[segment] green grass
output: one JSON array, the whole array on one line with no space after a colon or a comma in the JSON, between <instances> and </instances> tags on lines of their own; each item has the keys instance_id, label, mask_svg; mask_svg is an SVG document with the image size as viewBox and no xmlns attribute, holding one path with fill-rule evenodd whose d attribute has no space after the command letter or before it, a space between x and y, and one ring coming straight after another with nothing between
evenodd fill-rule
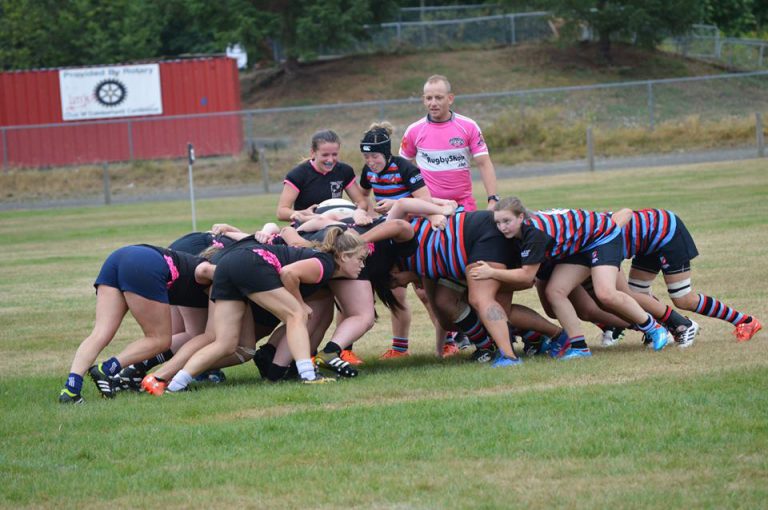
<instances>
[{"instance_id":1,"label":"green grass","mask_svg":"<svg viewBox=\"0 0 768 510\"><path fill-rule=\"evenodd\" d=\"M367 360L358 379L319 387L263 383L251 364L227 370L228 383L185 394L159 398L122 394L114 401L99 400L91 382L85 381L86 406L63 408L54 401L77 345L90 331L95 303L91 283L106 255L118 246L138 242L166 244L190 229L188 204L176 202L44 211L0 213L0 374L0 507L90 507L431 508L657 508L661 507L762 508L768 496L768 421L768 349L765 331L745 344L734 343L724 322L701 317L702 333L692 349L650 353L641 348L638 334L630 332L621 344L608 350L593 342L594 358L567 363L533 359L512 370L490 370L463 359L435 360L432 329L413 299L412 358L381 363L375 357L388 346L389 322L385 309L377 325L355 348ZM768 317L764 248L768 239L768 177L761 161L501 181L502 194L517 193L531 208L582 207L601 209L664 207L677 211L691 231L702 254L694 262L693 286L761 318ZM272 218L276 196L198 202L199 225L225 221L251 229ZM113 355L140 333L129 317L104 355ZM538 308L533 292L522 292L514 300Z\"/></svg>"}]
</instances>

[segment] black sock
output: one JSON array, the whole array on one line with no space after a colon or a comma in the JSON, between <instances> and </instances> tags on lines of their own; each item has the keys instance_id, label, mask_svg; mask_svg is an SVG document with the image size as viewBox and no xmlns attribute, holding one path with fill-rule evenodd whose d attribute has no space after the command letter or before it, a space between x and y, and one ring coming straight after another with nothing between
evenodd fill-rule
<instances>
[{"instance_id":1,"label":"black sock","mask_svg":"<svg viewBox=\"0 0 768 510\"><path fill-rule=\"evenodd\" d=\"M670 307L668 307L664 315L660 321L666 328L674 332L678 330L681 326L687 328L691 326L692 322L687 318L683 316L674 310Z\"/></svg>"},{"instance_id":2,"label":"black sock","mask_svg":"<svg viewBox=\"0 0 768 510\"><path fill-rule=\"evenodd\" d=\"M332 341L329 341L326 345L323 350L323 352L328 353L338 354L340 353L342 349L339 345Z\"/></svg>"},{"instance_id":3,"label":"black sock","mask_svg":"<svg viewBox=\"0 0 768 510\"><path fill-rule=\"evenodd\" d=\"M275 382L281 380L285 375L289 368L290 367L284 367L271 363L267 371L266 378L270 381Z\"/></svg>"},{"instance_id":4,"label":"black sock","mask_svg":"<svg viewBox=\"0 0 768 510\"><path fill-rule=\"evenodd\" d=\"M157 366L169 360L173 357L174 353L170 349L168 350L140 363L136 364L135 367L139 369L143 369L145 373Z\"/></svg>"}]
</instances>

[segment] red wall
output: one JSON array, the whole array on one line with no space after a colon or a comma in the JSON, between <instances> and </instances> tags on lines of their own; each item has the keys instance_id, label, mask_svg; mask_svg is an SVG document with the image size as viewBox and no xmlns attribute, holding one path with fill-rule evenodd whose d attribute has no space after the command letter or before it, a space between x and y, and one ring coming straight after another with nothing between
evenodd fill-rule
<instances>
[{"instance_id":1,"label":"red wall","mask_svg":"<svg viewBox=\"0 0 768 510\"><path fill-rule=\"evenodd\" d=\"M50 166L130 160L181 157L185 156L188 142L194 143L197 156L238 154L242 145L242 128L240 116L240 88L235 60L223 57L159 62L163 105L163 115L77 122L62 122L58 69L35 70L0 73L0 127L15 126L5 130L6 155L0 139L0 163L6 162L8 166ZM172 118L181 115L208 114L218 112L235 112L231 114L188 118ZM39 124L57 124L44 127Z\"/></svg>"}]
</instances>

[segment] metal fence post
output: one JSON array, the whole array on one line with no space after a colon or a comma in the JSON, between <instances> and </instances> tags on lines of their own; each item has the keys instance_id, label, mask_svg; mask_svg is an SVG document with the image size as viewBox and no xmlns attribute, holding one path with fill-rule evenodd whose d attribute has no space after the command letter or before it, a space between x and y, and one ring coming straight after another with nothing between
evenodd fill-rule
<instances>
[{"instance_id":1,"label":"metal fence post","mask_svg":"<svg viewBox=\"0 0 768 510\"><path fill-rule=\"evenodd\" d=\"M398 46L402 44L401 25L401 24L399 21L396 26L397 28L397 40Z\"/></svg>"},{"instance_id":2,"label":"metal fence post","mask_svg":"<svg viewBox=\"0 0 768 510\"><path fill-rule=\"evenodd\" d=\"M379 107L379 120L383 121L384 119L385 121L385 104L381 103Z\"/></svg>"},{"instance_id":3,"label":"metal fence post","mask_svg":"<svg viewBox=\"0 0 768 510\"><path fill-rule=\"evenodd\" d=\"M515 19L515 15L511 15L510 18L510 30L511 28L510 44L512 45L516 44L516 32Z\"/></svg>"},{"instance_id":4,"label":"metal fence post","mask_svg":"<svg viewBox=\"0 0 768 510\"><path fill-rule=\"evenodd\" d=\"M8 173L8 151L6 131L8 131L4 128L0 128L1 137L2 139L3 161L3 168L4 172Z\"/></svg>"},{"instance_id":5,"label":"metal fence post","mask_svg":"<svg viewBox=\"0 0 768 510\"><path fill-rule=\"evenodd\" d=\"M761 112L755 112L756 124L756 133L757 151L757 155L761 158L765 156L765 143L763 121L763 116Z\"/></svg>"},{"instance_id":6,"label":"metal fence post","mask_svg":"<svg viewBox=\"0 0 768 510\"><path fill-rule=\"evenodd\" d=\"M652 82L647 82L648 100L648 104L649 126L649 130L652 131L655 129L655 122L654 113L655 107L654 100L653 87Z\"/></svg>"},{"instance_id":7,"label":"metal fence post","mask_svg":"<svg viewBox=\"0 0 768 510\"><path fill-rule=\"evenodd\" d=\"M134 161L134 150L133 139L132 126L132 122L129 120L127 123L127 136L129 156L129 161Z\"/></svg>"},{"instance_id":8,"label":"metal fence post","mask_svg":"<svg viewBox=\"0 0 768 510\"><path fill-rule=\"evenodd\" d=\"M104 161L103 166L103 179L104 201L105 205L111 205L111 187L109 170L108 163Z\"/></svg>"},{"instance_id":9,"label":"metal fence post","mask_svg":"<svg viewBox=\"0 0 768 510\"><path fill-rule=\"evenodd\" d=\"M590 172L594 172L595 168L594 155L594 146L592 126L588 126L586 131L587 151L588 167Z\"/></svg>"},{"instance_id":10,"label":"metal fence post","mask_svg":"<svg viewBox=\"0 0 768 510\"><path fill-rule=\"evenodd\" d=\"M766 46L767 45L764 44L760 45L758 60L758 69L762 68L764 59L764 51Z\"/></svg>"},{"instance_id":11,"label":"metal fence post","mask_svg":"<svg viewBox=\"0 0 768 510\"><path fill-rule=\"evenodd\" d=\"M258 149L258 157L259 161L262 171L263 189L265 193L269 193L270 188L269 166L266 155L266 150L262 147Z\"/></svg>"},{"instance_id":12,"label":"metal fence post","mask_svg":"<svg viewBox=\"0 0 768 510\"><path fill-rule=\"evenodd\" d=\"M251 144L254 136L253 129L254 128L253 121L253 112L248 112L246 119L246 145L245 143L246 150L249 150Z\"/></svg>"}]
</instances>

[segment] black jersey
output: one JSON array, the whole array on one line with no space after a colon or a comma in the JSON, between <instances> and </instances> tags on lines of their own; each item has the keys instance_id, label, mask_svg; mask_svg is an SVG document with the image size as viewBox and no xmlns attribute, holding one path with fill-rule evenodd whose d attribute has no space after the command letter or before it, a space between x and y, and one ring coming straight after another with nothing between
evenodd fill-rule
<instances>
[{"instance_id":1,"label":"black jersey","mask_svg":"<svg viewBox=\"0 0 768 510\"><path fill-rule=\"evenodd\" d=\"M413 192L424 187L425 183L419 169L405 158L395 156L391 158L385 169L380 173L376 173L366 165L361 171L360 186L365 189L372 189L376 200L405 198L413 196Z\"/></svg>"},{"instance_id":2,"label":"black jersey","mask_svg":"<svg viewBox=\"0 0 768 510\"><path fill-rule=\"evenodd\" d=\"M199 255L203 251L212 246L217 245L222 248L236 242L225 235L214 235L209 232L192 232L181 237L170 244L169 248L178 252L183 252L195 255Z\"/></svg>"},{"instance_id":3,"label":"black jersey","mask_svg":"<svg viewBox=\"0 0 768 510\"><path fill-rule=\"evenodd\" d=\"M526 223L522 223L520 230L521 236L519 240L520 257L522 265L530 265L538 263L543 263L547 258L555 243L554 239L544 232Z\"/></svg>"},{"instance_id":4,"label":"black jersey","mask_svg":"<svg viewBox=\"0 0 768 510\"><path fill-rule=\"evenodd\" d=\"M198 265L206 261L205 259L191 254L150 245L140 245L151 248L163 255L166 259L170 258L176 271L171 270L171 278L168 289L168 297L170 305L204 308L208 307L208 295L206 291L209 286L198 283L195 278L195 270Z\"/></svg>"},{"instance_id":5,"label":"black jersey","mask_svg":"<svg viewBox=\"0 0 768 510\"><path fill-rule=\"evenodd\" d=\"M302 210L331 198L342 198L343 193L355 180L355 175L352 167L339 161L329 173L322 173L315 169L310 162L306 161L293 169L287 174L284 182L298 191L298 195L293 206L294 210Z\"/></svg>"}]
</instances>

